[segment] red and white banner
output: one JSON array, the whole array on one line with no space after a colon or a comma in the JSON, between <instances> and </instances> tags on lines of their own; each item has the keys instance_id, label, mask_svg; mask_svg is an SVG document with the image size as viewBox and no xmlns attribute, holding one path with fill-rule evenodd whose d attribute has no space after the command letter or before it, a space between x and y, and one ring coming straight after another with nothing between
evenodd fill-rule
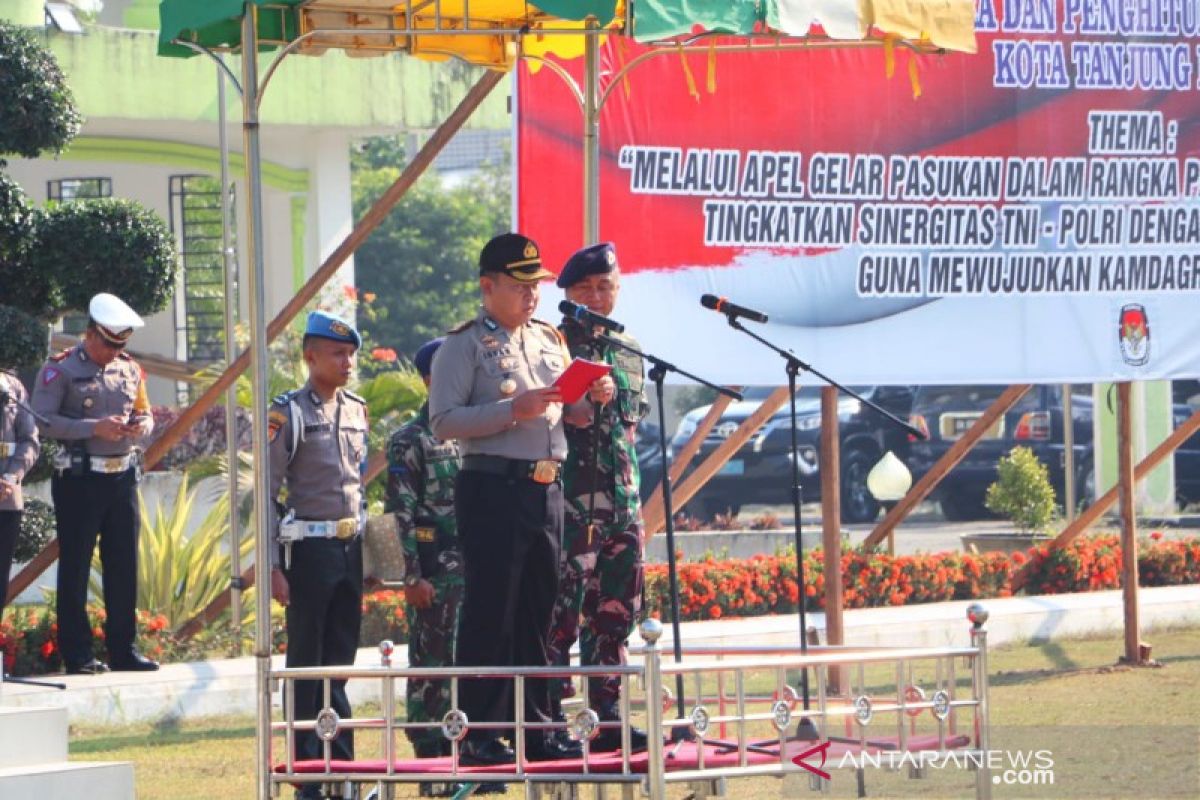
<instances>
[{"instance_id":1,"label":"red and white banner","mask_svg":"<svg viewBox=\"0 0 1200 800\"><path fill-rule=\"evenodd\" d=\"M615 241L624 278L616 313L647 349L723 383L784 383L782 361L698 305L701 293L712 293L770 315L760 332L844 382L866 384L1055 382L1200 377L1200 6L1184 0L1061 0L1059 5L1028 0L1005 8L980 0L978 55L915 56L880 48L698 53L669 52L645 61L610 91L601 115L600 239ZM523 62L518 74L518 227L541 243L546 264L556 271L583 239L581 111L558 75ZM609 40L602 50L603 81L644 50ZM561 294L548 287L544 304L550 319ZM580 79L581 61L564 65Z\"/></svg>"}]
</instances>

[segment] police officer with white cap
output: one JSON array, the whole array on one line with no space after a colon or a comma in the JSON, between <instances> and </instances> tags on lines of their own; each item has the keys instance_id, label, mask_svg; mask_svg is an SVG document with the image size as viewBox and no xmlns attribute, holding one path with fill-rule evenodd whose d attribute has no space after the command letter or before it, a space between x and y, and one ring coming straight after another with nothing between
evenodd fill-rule
<instances>
[{"instance_id":1,"label":"police officer with white cap","mask_svg":"<svg viewBox=\"0 0 1200 800\"><path fill-rule=\"evenodd\" d=\"M102 292L90 300L88 326L80 343L51 357L37 375L30 406L48 421L40 425L43 434L64 444L51 482L60 550L57 587L58 647L68 674L94 674L107 671L110 666L96 658L86 604L92 556L99 535L106 611L105 642L112 670L151 671L159 666L135 650L135 615L139 521L136 487L140 477L139 448L154 430L143 369L124 350L133 332L145 324L139 315L118 297Z\"/></svg>"},{"instance_id":2,"label":"police officer with white cap","mask_svg":"<svg viewBox=\"0 0 1200 800\"><path fill-rule=\"evenodd\" d=\"M287 667L353 665L360 632L363 575L361 535L365 518L363 475L367 464L368 420L366 401L343 388L351 379L362 336L347 321L322 311L314 311L308 317L302 350L310 378L304 386L275 398L268 414L270 490L281 516L278 534L280 545L272 554L271 595L286 607ZM321 681L295 681L294 693L296 719L315 719L324 706ZM321 759L324 745L312 729L295 734L295 759ZM343 680L331 681L330 704L341 719L349 719L351 711ZM354 758L352 730L343 730L331 744L334 759ZM306 784L297 791L297 798L321 798L317 784ZM279 499L286 483L286 500Z\"/></svg>"}]
</instances>

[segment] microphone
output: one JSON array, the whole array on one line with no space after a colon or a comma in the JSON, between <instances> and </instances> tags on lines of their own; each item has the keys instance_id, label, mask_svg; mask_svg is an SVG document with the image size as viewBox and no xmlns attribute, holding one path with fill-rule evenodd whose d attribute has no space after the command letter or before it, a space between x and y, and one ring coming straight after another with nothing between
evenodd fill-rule
<instances>
[{"instance_id":1,"label":"microphone","mask_svg":"<svg viewBox=\"0 0 1200 800\"><path fill-rule=\"evenodd\" d=\"M718 311L725 314L731 318L741 317L754 322L766 323L769 317L765 314L730 302L724 298L709 294L703 294L700 299L701 305L706 308Z\"/></svg>"},{"instance_id":2,"label":"microphone","mask_svg":"<svg viewBox=\"0 0 1200 800\"><path fill-rule=\"evenodd\" d=\"M585 325L598 326L617 333L623 333L624 325L609 318L591 311L585 306L566 300L562 300L557 308L567 317L575 320Z\"/></svg>"}]
</instances>

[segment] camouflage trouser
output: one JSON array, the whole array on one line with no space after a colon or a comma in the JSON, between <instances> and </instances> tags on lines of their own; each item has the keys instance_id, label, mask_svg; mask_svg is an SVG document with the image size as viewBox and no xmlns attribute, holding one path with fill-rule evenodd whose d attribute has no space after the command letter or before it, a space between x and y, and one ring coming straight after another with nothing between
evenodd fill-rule
<instances>
[{"instance_id":1,"label":"camouflage trouser","mask_svg":"<svg viewBox=\"0 0 1200 800\"><path fill-rule=\"evenodd\" d=\"M585 495L565 501L562 572L549 641L549 663L564 665L568 664L570 649L576 640L580 641L581 663L585 665L620 665L626 663L626 642L640 613L643 576L642 523L640 518L614 514L612 495L597 492L593 520L596 531L589 543L587 533L589 496ZM597 711L613 709L619 700L620 680L616 677L589 680L589 706ZM552 682L552 693L560 700L567 683Z\"/></svg>"},{"instance_id":2,"label":"camouflage trouser","mask_svg":"<svg viewBox=\"0 0 1200 800\"><path fill-rule=\"evenodd\" d=\"M461 570L461 559L455 559L456 568L452 571L443 571L429 580L435 588L435 598L431 607L420 611L407 606L406 614L409 627L408 660L411 667L432 667L453 666L455 662L457 632L464 592L464 582ZM409 679L406 688L406 707L408 722L440 722L450 707L450 684L448 680L424 679ZM414 745L440 746L449 743L438 728L406 729L406 735Z\"/></svg>"}]
</instances>

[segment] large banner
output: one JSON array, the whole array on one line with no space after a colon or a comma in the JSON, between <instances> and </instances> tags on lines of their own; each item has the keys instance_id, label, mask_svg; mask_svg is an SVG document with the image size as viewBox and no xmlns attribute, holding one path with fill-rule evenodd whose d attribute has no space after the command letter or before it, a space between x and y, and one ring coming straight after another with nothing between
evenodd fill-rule
<instances>
[{"instance_id":1,"label":"large banner","mask_svg":"<svg viewBox=\"0 0 1200 800\"><path fill-rule=\"evenodd\" d=\"M783 383L782 361L699 306L700 294L713 293L770 315L760 332L835 377L850 383L980 383L1092 381L1200 376L1200 5L1196 0L1023 0L1002 5L978 0L978 55L915 56L898 48L692 53L667 52L643 63L610 90L601 118L600 238L615 241L625 278L617 313L648 349L726 383ZM560 77L535 63L522 65L518 77L518 217L520 229L538 240L553 270L583 241L582 126L580 108ZM609 40L601 51L605 78L645 50ZM565 65L580 79L580 60ZM546 309L562 296L550 289Z\"/></svg>"}]
</instances>

